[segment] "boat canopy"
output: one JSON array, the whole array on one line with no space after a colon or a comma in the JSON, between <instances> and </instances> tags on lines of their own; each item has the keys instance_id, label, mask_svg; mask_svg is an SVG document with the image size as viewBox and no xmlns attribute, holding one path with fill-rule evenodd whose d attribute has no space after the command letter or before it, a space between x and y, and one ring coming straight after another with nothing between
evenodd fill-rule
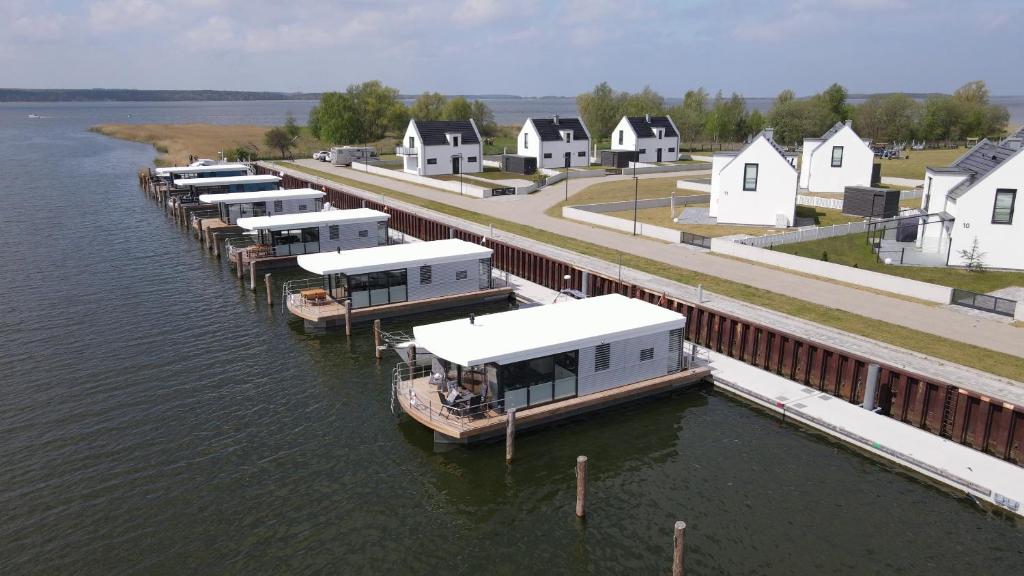
<instances>
[{"instance_id":1,"label":"boat canopy","mask_svg":"<svg viewBox=\"0 0 1024 576\"><path fill-rule=\"evenodd\" d=\"M187 166L165 167L156 168L154 171L157 175L162 176L184 174L197 174L213 172L232 171L248 171L248 167L244 164L238 163L225 163L223 164L217 164L198 166Z\"/></svg>"},{"instance_id":2,"label":"boat canopy","mask_svg":"<svg viewBox=\"0 0 1024 576\"><path fill-rule=\"evenodd\" d=\"M279 183L281 178L277 176L265 175L244 175L240 176L212 177L202 178L175 179L174 184L179 187L208 187L225 186L241 184Z\"/></svg>"},{"instance_id":3,"label":"boat canopy","mask_svg":"<svg viewBox=\"0 0 1024 576\"><path fill-rule=\"evenodd\" d=\"M483 246L457 239L392 245L343 251L301 255L297 260L298 265L308 271L319 275L338 274L348 275L462 261L489 258L494 251Z\"/></svg>"},{"instance_id":4,"label":"boat canopy","mask_svg":"<svg viewBox=\"0 0 1024 576\"><path fill-rule=\"evenodd\" d=\"M199 196L200 202L207 203L238 204L254 202L293 199L317 199L326 196L324 192L308 188L300 188L298 189L286 189L267 191L212 194L204 194Z\"/></svg>"},{"instance_id":5,"label":"boat canopy","mask_svg":"<svg viewBox=\"0 0 1024 576\"><path fill-rule=\"evenodd\" d=\"M352 224L366 222L380 222L387 221L391 216L383 212L365 208L346 210L330 210L315 212L303 212L265 216L239 218L236 225L249 230L284 230L332 224Z\"/></svg>"}]
</instances>

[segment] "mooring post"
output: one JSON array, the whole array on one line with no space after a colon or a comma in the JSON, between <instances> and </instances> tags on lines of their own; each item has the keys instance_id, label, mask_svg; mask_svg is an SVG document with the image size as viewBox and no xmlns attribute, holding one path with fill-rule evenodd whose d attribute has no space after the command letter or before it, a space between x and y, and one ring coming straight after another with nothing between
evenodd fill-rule
<instances>
[{"instance_id":1,"label":"mooring post","mask_svg":"<svg viewBox=\"0 0 1024 576\"><path fill-rule=\"evenodd\" d=\"M244 260L243 256L245 252L239 252L238 255L236 263L235 261L236 273L237 279L241 281L242 280L244 264L243 265Z\"/></svg>"},{"instance_id":2,"label":"mooring post","mask_svg":"<svg viewBox=\"0 0 1024 576\"><path fill-rule=\"evenodd\" d=\"M256 262L252 260L249 264L250 272L250 288L254 293L256 290L256 283L255 285L256 277Z\"/></svg>"},{"instance_id":3,"label":"mooring post","mask_svg":"<svg viewBox=\"0 0 1024 576\"><path fill-rule=\"evenodd\" d=\"M589 296L589 272L585 271L581 271L581 286L580 290L585 296Z\"/></svg>"},{"instance_id":4,"label":"mooring post","mask_svg":"<svg viewBox=\"0 0 1024 576\"><path fill-rule=\"evenodd\" d=\"M575 513L578 518L583 518L585 515L585 507L587 480L587 464L588 460L587 456L579 455L576 461L576 504Z\"/></svg>"},{"instance_id":5,"label":"mooring post","mask_svg":"<svg viewBox=\"0 0 1024 576\"><path fill-rule=\"evenodd\" d=\"M868 365L864 393L863 408L870 411L874 410L876 404L875 400L877 392L877 387L879 382L880 368L878 364L873 363Z\"/></svg>"},{"instance_id":6,"label":"mooring post","mask_svg":"<svg viewBox=\"0 0 1024 576\"><path fill-rule=\"evenodd\" d=\"M416 346L413 344L409 346L408 364L411 366L414 366L416 362L416 355L417 351Z\"/></svg>"},{"instance_id":7,"label":"mooring post","mask_svg":"<svg viewBox=\"0 0 1024 576\"><path fill-rule=\"evenodd\" d=\"M507 412L506 433L506 463L511 463L514 453L515 427L515 408L513 408Z\"/></svg>"},{"instance_id":8,"label":"mooring post","mask_svg":"<svg viewBox=\"0 0 1024 576\"><path fill-rule=\"evenodd\" d=\"M381 333L381 323L380 319L375 319L373 323L373 334L374 340L375 356L377 360L382 360Z\"/></svg>"},{"instance_id":9,"label":"mooring post","mask_svg":"<svg viewBox=\"0 0 1024 576\"><path fill-rule=\"evenodd\" d=\"M346 336L351 336L351 315L352 305L350 299L346 299L345 304L345 330Z\"/></svg>"},{"instance_id":10,"label":"mooring post","mask_svg":"<svg viewBox=\"0 0 1024 576\"><path fill-rule=\"evenodd\" d=\"M700 304L704 302L703 288L702 284L698 284L697 289L697 303Z\"/></svg>"},{"instance_id":11,"label":"mooring post","mask_svg":"<svg viewBox=\"0 0 1024 576\"><path fill-rule=\"evenodd\" d=\"M674 526L673 547L673 559L672 576L684 576L684 536L686 525L685 521L677 521Z\"/></svg>"},{"instance_id":12,"label":"mooring post","mask_svg":"<svg viewBox=\"0 0 1024 576\"><path fill-rule=\"evenodd\" d=\"M266 292L266 297L267 305L273 307L273 293L272 286L271 273L265 273L264 277Z\"/></svg>"}]
</instances>

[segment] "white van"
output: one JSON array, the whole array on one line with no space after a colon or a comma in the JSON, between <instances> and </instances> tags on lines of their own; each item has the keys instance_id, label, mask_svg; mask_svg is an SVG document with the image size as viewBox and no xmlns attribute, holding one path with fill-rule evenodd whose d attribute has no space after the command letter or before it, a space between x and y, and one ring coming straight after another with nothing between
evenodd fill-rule
<instances>
[{"instance_id":1,"label":"white van","mask_svg":"<svg viewBox=\"0 0 1024 576\"><path fill-rule=\"evenodd\" d=\"M337 166L346 166L351 165L353 161L358 161L370 159L374 159L378 157L376 149L372 147L362 147L345 146L341 147L335 147L331 148L330 158L333 164Z\"/></svg>"}]
</instances>

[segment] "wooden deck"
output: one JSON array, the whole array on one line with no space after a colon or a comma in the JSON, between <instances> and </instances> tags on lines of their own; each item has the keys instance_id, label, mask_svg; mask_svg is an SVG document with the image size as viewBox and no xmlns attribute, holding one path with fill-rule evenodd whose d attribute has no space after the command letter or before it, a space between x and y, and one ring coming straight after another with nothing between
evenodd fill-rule
<instances>
[{"instance_id":1,"label":"wooden deck","mask_svg":"<svg viewBox=\"0 0 1024 576\"><path fill-rule=\"evenodd\" d=\"M356 309L351 311L351 321L354 323L371 320L438 310L490 301L499 301L508 297L514 290L510 287L502 287L429 299ZM316 325L331 326L344 324L346 311L343 304L330 298L319 304L305 303L296 293L287 297L287 308L294 315Z\"/></svg>"},{"instance_id":2,"label":"wooden deck","mask_svg":"<svg viewBox=\"0 0 1024 576\"><path fill-rule=\"evenodd\" d=\"M665 376L532 408L516 409L516 428L520 429L543 424L642 398L696 385L711 375L711 367L704 365ZM404 382L396 396L403 411L414 419L452 442L465 443L500 436L505 433L506 418L504 413L494 410L489 410L475 417L450 414L446 411L442 413L436 385L430 384L428 376Z\"/></svg>"}]
</instances>

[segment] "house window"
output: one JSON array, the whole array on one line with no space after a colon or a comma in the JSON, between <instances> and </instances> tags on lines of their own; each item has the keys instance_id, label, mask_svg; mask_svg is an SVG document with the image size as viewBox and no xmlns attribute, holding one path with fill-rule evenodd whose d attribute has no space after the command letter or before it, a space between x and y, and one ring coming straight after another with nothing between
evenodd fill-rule
<instances>
[{"instance_id":1,"label":"house window","mask_svg":"<svg viewBox=\"0 0 1024 576\"><path fill-rule=\"evenodd\" d=\"M429 158L426 163L429 165L436 165L437 163L437 159L435 158Z\"/></svg>"},{"instance_id":2,"label":"house window","mask_svg":"<svg viewBox=\"0 0 1024 576\"><path fill-rule=\"evenodd\" d=\"M283 201L281 200L276 200L273 204L273 209L275 213L278 213L283 212Z\"/></svg>"},{"instance_id":3,"label":"house window","mask_svg":"<svg viewBox=\"0 0 1024 576\"><path fill-rule=\"evenodd\" d=\"M586 156L586 152L584 151L578 151L577 154L578 157L584 157Z\"/></svg>"},{"instance_id":4,"label":"house window","mask_svg":"<svg viewBox=\"0 0 1024 576\"><path fill-rule=\"evenodd\" d=\"M656 133L657 133L657 137L658 139L662 139L663 135L663 130L657 130Z\"/></svg>"},{"instance_id":5,"label":"house window","mask_svg":"<svg viewBox=\"0 0 1024 576\"><path fill-rule=\"evenodd\" d=\"M595 351L595 358L594 371L597 372L608 370L610 366L610 344L606 343L597 345Z\"/></svg>"},{"instance_id":6,"label":"house window","mask_svg":"<svg viewBox=\"0 0 1024 576\"><path fill-rule=\"evenodd\" d=\"M571 133L567 132L565 134L565 141L566 143L570 143L571 141Z\"/></svg>"},{"instance_id":7,"label":"house window","mask_svg":"<svg viewBox=\"0 0 1024 576\"><path fill-rule=\"evenodd\" d=\"M676 151L674 147L670 147L666 150L670 153L672 153Z\"/></svg>"},{"instance_id":8,"label":"house window","mask_svg":"<svg viewBox=\"0 0 1024 576\"><path fill-rule=\"evenodd\" d=\"M411 148L415 148L415 137L413 136L409 136L408 139L408 147Z\"/></svg>"},{"instance_id":9,"label":"house window","mask_svg":"<svg viewBox=\"0 0 1024 576\"><path fill-rule=\"evenodd\" d=\"M466 280L468 277L468 272L465 270L459 270L461 271L456 271L455 278L457 281L460 280Z\"/></svg>"},{"instance_id":10,"label":"house window","mask_svg":"<svg viewBox=\"0 0 1024 576\"><path fill-rule=\"evenodd\" d=\"M932 185L932 177L928 177L927 182L926 190L924 200L924 204L923 208L926 214L929 213L930 197L930 193Z\"/></svg>"},{"instance_id":11,"label":"house window","mask_svg":"<svg viewBox=\"0 0 1024 576\"><path fill-rule=\"evenodd\" d=\"M339 225L329 225L329 239L333 240L337 240L340 236L340 232Z\"/></svg>"},{"instance_id":12,"label":"house window","mask_svg":"<svg viewBox=\"0 0 1024 576\"><path fill-rule=\"evenodd\" d=\"M476 163L477 161L477 157L473 156L471 156L467 158L467 163Z\"/></svg>"},{"instance_id":13,"label":"house window","mask_svg":"<svg viewBox=\"0 0 1024 576\"><path fill-rule=\"evenodd\" d=\"M453 136L452 137L452 146L456 147L459 146L459 136L455 135Z\"/></svg>"},{"instance_id":14,"label":"house window","mask_svg":"<svg viewBox=\"0 0 1024 576\"><path fill-rule=\"evenodd\" d=\"M357 235L361 238L364 238L368 237L369 230L367 229L363 229L359 230Z\"/></svg>"},{"instance_id":15,"label":"house window","mask_svg":"<svg viewBox=\"0 0 1024 576\"><path fill-rule=\"evenodd\" d=\"M645 154L647 152L645 148L641 148L640 150L639 148L639 154Z\"/></svg>"},{"instance_id":16,"label":"house window","mask_svg":"<svg viewBox=\"0 0 1024 576\"><path fill-rule=\"evenodd\" d=\"M546 159L552 158L552 153L546 153L542 156Z\"/></svg>"},{"instance_id":17,"label":"house window","mask_svg":"<svg viewBox=\"0 0 1024 576\"><path fill-rule=\"evenodd\" d=\"M624 132L623 130L619 130L618 137L618 145L622 145L624 141Z\"/></svg>"},{"instance_id":18,"label":"house window","mask_svg":"<svg viewBox=\"0 0 1024 576\"><path fill-rule=\"evenodd\" d=\"M423 265L425 266L420 266L419 270L420 284L423 285L432 284L432 265Z\"/></svg>"},{"instance_id":19,"label":"house window","mask_svg":"<svg viewBox=\"0 0 1024 576\"><path fill-rule=\"evenodd\" d=\"M842 167L843 157L843 146L834 146L832 149L831 167Z\"/></svg>"},{"instance_id":20,"label":"house window","mask_svg":"<svg viewBox=\"0 0 1024 576\"><path fill-rule=\"evenodd\" d=\"M744 172L743 191L756 191L757 187L758 169L758 164L747 163L744 168Z\"/></svg>"},{"instance_id":21,"label":"house window","mask_svg":"<svg viewBox=\"0 0 1024 576\"><path fill-rule=\"evenodd\" d=\"M528 149L529 147L529 134L524 133L523 138L523 145L524 149Z\"/></svg>"},{"instance_id":22,"label":"house window","mask_svg":"<svg viewBox=\"0 0 1024 576\"><path fill-rule=\"evenodd\" d=\"M641 349L640 354L640 361L643 362L652 360L654 357L654 348L644 348L646 349Z\"/></svg>"},{"instance_id":23,"label":"house window","mask_svg":"<svg viewBox=\"0 0 1024 576\"><path fill-rule=\"evenodd\" d=\"M1016 192L1016 190L1004 189L997 189L993 211L992 220L992 224L1012 224Z\"/></svg>"}]
</instances>

